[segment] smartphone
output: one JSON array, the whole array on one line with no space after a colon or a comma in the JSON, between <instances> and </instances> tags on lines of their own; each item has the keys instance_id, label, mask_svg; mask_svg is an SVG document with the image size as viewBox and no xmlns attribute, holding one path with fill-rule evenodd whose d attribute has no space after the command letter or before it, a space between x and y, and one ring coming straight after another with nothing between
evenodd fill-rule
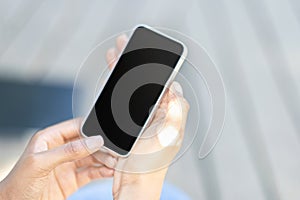
<instances>
[{"instance_id":1,"label":"smartphone","mask_svg":"<svg viewBox=\"0 0 300 200\"><path fill-rule=\"evenodd\" d=\"M151 27L146 25L137 25L134 29L125 48L121 54L114 68L109 75L96 100L85 119L81 128L81 132L83 136L90 136L101 135L104 140L103 150L108 151L119 156L124 157L128 156L130 152L145 129L152 119L165 91L172 81L183 63L187 53L187 49L183 43L158 31Z\"/></svg>"}]
</instances>

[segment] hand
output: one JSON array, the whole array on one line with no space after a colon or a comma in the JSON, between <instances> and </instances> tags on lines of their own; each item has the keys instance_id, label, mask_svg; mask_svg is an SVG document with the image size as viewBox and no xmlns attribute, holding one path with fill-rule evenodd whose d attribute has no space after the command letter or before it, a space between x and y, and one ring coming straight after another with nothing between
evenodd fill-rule
<instances>
[{"instance_id":1,"label":"hand","mask_svg":"<svg viewBox=\"0 0 300 200\"><path fill-rule=\"evenodd\" d=\"M174 82L165 94L150 124L134 147L131 154L126 158L119 158L116 170L114 176L113 195L115 199L159 199L164 179L169 165L180 149L184 134L185 125L189 108L188 102L184 99L182 89L179 83ZM117 38L117 49L112 48L108 51L106 60L110 68L113 68L117 60L118 56L125 46L127 42L127 38L124 34ZM130 173L122 172L122 171L139 172L137 173ZM151 158L147 155L152 154ZM149 170L154 172L147 173Z\"/></svg>"},{"instance_id":2,"label":"hand","mask_svg":"<svg viewBox=\"0 0 300 200\"><path fill-rule=\"evenodd\" d=\"M100 149L103 144L103 140L101 136L97 136L80 139L80 119L74 119L53 126L40 131L34 135L25 150L23 154L11 172L0 184L0 200L35 200L39 199L48 200L60 200L65 199L79 188L95 179L114 176L113 166L115 162L114 158L103 153L97 152L97 156L91 155Z\"/></svg>"},{"instance_id":3,"label":"hand","mask_svg":"<svg viewBox=\"0 0 300 200\"><path fill-rule=\"evenodd\" d=\"M166 173L169 165L180 149L183 138L186 121L189 108L187 101L183 98L181 86L176 82L174 82L169 91L165 94L152 122L143 134L144 138L140 138L134 147L131 154L126 158L119 158L116 170L114 176L113 194L115 199L139 199L150 200L160 199L160 195ZM130 173L118 171L123 169Z\"/></svg>"}]
</instances>

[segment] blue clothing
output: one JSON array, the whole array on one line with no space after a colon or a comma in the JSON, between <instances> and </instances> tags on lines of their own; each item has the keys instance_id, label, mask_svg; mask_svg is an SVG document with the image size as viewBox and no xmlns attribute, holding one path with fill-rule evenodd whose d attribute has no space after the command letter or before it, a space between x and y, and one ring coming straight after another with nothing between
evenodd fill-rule
<instances>
[{"instance_id":1,"label":"blue clothing","mask_svg":"<svg viewBox=\"0 0 300 200\"><path fill-rule=\"evenodd\" d=\"M99 181L88 185L88 186L82 188L75 193L70 197L69 196L68 200L113 200L112 195L112 181ZM190 200L190 198L182 191L178 188L170 184L166 183L164 183L162 192L161 196L161 200Z\"/></svg>"}]
</instances>

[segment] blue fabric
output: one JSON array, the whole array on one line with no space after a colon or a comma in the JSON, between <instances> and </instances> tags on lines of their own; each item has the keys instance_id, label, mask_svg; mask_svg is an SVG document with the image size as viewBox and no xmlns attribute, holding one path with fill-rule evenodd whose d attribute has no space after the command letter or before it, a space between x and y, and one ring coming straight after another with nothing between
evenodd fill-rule
<instances>
[{"instance_id":1,"label":"blue fabric","mask_svg":"<svg viewBox=\"0 0 300 200\"><path fill-rule=\"evenodd\" d=\"M89 185L79 190L70 197L69 196L68 200L113 200L111 190L112 192L112 181L102 181L100 182L96 182ZM170 184L166 183L165 183L163 187L163 188L161 196L161 200L190 200L190 198L183 192L178 188Z\"/></svg>"}]
</instances>

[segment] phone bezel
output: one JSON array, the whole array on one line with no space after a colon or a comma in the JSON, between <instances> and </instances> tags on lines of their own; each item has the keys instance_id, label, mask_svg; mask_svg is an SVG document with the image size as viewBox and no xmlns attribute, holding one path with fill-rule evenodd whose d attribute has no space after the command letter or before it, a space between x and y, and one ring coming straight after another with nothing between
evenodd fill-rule
<instances>
[{"instance_id":1,"label":"phone bezel","mask_svg":"<svg viewBox=\"0 0 300 200\"><path fill-rule=\"evenodd\" d=\"M143 27L152 31L166 38L174 41L178 43L182 46L183 50L178 61L173 70L172 73L168 79L159 97L149 115L143 127L139 133L137 137L129 151L125 154L121 154L115 151L110 149L109 147L103 146L100 150L105 152L109 152L109 153L119 157L128 157L142 134L148 126L156 111L159 105L164 94L171 83L174 79L182 65L187 55L187 47L180 41L163 33L159 31L154 28L144 24L139 24L134 27L132 32L130 34L128 41L130 41L134 32L135 32L137 28L142 27ZM86 121L97 101L102 92L103 89L110 77L115 68L113 68L109 73L103 84L99 90L98 94L93 103L91 108L90 108L88 113L87 116L85 116L80 129L81 134L84 138L89 136L85 135L82 129ZM126 46L119 55L117 63L119 62L120 54L121 56L124 52Z\"/></svg>"}]
</instances>

